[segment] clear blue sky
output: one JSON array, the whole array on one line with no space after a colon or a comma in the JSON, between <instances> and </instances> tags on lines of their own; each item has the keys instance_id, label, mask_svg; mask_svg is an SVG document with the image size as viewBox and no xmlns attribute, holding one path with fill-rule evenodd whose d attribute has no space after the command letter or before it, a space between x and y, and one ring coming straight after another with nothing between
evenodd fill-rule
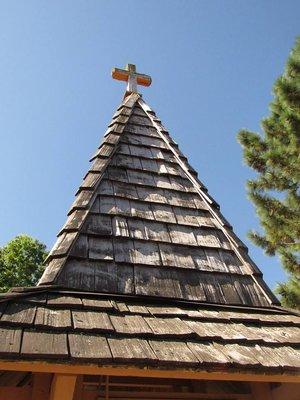
<instances>
[{"instance_id":1,"label":"clear blue sky","mask_svg":"<svg viewBox=\"0 0 300 400\"><path fill-rule=\"evenodd\" d=\"M251 245L246 238L246 230L259 226L254 210L246 196L245 183L252 173L243 163L241 149L236 140L236 133L243 127L258 131L261 118L267 115L272 86L276 77L282 73L286 59L300 29L300 1L258 1L210 1L166 1L37 0L2 0L0 16L0 167L1 173L0 246L18 234L27 233L52 247L56 234L65 221L67 211L84 174L88 168L88 160L98 145L109 121L123 95L124 84L110 79L110 71L113 66L123 67L128 62L137 64L139 72L150 74L154 80L152 86L142 90L145 99L157 113L214 197L221 205L221 209L242 239L249 245L251 255L263 271L267 283L272 287L285 276L276 259L264 256L262 250Z\"/></svg>"}]
</instances>

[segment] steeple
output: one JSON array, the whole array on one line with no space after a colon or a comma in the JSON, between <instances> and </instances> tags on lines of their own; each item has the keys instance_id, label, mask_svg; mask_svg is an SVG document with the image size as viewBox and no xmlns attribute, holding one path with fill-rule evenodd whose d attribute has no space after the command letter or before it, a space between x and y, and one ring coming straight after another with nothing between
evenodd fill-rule
<instances>
[{"instance_id":1,"label":"steeple","mask_svg":"<svg viewBox=\"0 0 300 400\"><path fill-rule=\"evenodd\" d=\"M66 222L59 234L57 242L50 253L47 268L38 285L58 285L65 288L96 292L124 294L134 296L155 296L222 304L236 304L254 306L267 306L278 301L264 283L261 272L247 254L247 248L234 233L231 226L221 214L218 205L198 178L196 173L153 111L135 91L135 83L150 84L151 78L136 73L134 68L129 66L126 71L114 69L113 76L131 82L126 91L130 91L115 113L102 142L92 159L92 165L80 186Z\"/></svg>"}]
</instances>

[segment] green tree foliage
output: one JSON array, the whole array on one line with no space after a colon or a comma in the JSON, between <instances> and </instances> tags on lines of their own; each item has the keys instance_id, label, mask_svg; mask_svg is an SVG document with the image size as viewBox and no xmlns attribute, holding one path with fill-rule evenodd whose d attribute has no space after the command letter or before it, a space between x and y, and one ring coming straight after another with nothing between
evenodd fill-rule
<instances>
[{"instance_id":1,"label":"green tree foliage","mask_svg":"<svg viewBox=\"0 0 300 400\"><path fill-rule=\"evenodd\" d=\"M283 305L300 308L300 287L299 283L300 273L300 38L298 38L295 46L288 59L284 73L275 83L273 88L274 99L270 106L270 115L262 121L263 136L246 130L239 131L238 139L243 148L245 162L257 172L257 176L247 183L249 197L254 204L264 233L250 232L249 236L254 243L263 248L268 255L278 255L285 270L290 274L289 282L279 285L277 291L281 296Z\"/></svg>"},{"instance_id":2,"label":"green tree foliage","mask_svg":"<svg viewBox=\"0 0 300 400\"><path fill-rule=\"evenodd\" d=\"M37 240L25 235L20 235L13 239L0 249L0 292L4 292L15 286L31 286L36 284L44 269L43 262L47 254L45 245Z\"/></svg>"}]
</instances>

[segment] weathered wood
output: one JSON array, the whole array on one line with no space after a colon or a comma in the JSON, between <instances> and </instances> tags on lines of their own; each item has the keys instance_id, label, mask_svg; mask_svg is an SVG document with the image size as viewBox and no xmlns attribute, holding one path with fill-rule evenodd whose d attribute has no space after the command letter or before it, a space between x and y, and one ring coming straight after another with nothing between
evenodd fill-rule
<instances>
[{"instance_id":1,"label":"weathered wood","mask_svg":"<svg viewBox=\"0 0 300 400\"><path fill-rule=\"evenodd\" d=\"M93 330L101 332L110 332L114 331L114 329L107 314L107 313L96 311L72 311L72 318L75 329L86 331L84 330Z\"/></svg>"},{"instance_id":2,"label":"weathered wood","mask_svg":"<svg viewBox=\"0 0 300 400\"><path fill-rule=\"evenodd\" d=\"M142 316L137 316L127 315L125 316L110 316L110 319L116 331L116 332L126 334L138 335L143 334L148 334L152 333L152 331L148 324L147 324Z\"/></svg>"},{"instance_id":3,"label":"weathered wood","mask_svg":"<svg viewBox=\"0 0 300 400\"><path fill-rule=\"evenodd\" d=\"M222 366L231 364L229 360L226 356L220 349L216 349L213 345L212 343L204 343L188 342L187 345L188 347L197 358L201 364L214 365L220 365L218 366L224 365Z\"/></svg>"},{"instance_id":4,"label":"weathered wood","mask_svg":"<svg viewBox=\"0 0 300 400\"><path fill-rule=\"evenodd\" d=\"M110 300L102 300L94 298L87 298L83 297L81 298L83 306L90 309L105 310L113 310L114 308Z\"/></svg>"},{"instance_id":5,"label":"weathered wood","mask_svg":"<svg viewBox=\"0 0 300 400\"><path fill-rule=\"evenodd\" d=\"M0 345L0 355L11 355L11 356L19 354L20 350L22 333L21 329L0 328L0 338L1 336Z\"/></svg>"},{"instance_id":6,"label":"weathered wood","mask_svg":"<svg viewBox=\"0 0 300 400\"><path fill-rule=\"evenodd\" d=\"M159 250L157 243L149 242L143 242L136 240L134 240L134 250L132 255L131 262L139 264L157 265L161 265L161 261L160 257Z\"/></svg>"},{"instance_id":7,"label":"weathered wood","mask_svg":"<svg viewBox=\"0 0 300 400\"><path fill-rule=\"evenodd\" d=\"M9 303L3 314L1 318L0 323L4 322L10 324L15 324L28 326L33 324L34 319L36 311L36 307L32 305L28 304L20 303Z\"/></svg>"},{"instance_id":8,"label":"weathered wood","mask_svg":"<svg viewBox=\"0 0 300 400\"><path fill-rule=\"evenodd\" d=\"M64 357L68 356L67 337L66 333L53 333L32 331L28 331L24 330L21 350L21 354L25 356L38 357Z\"/></svg>"},{"instance_id":9,"label":"weathered wood","mask_svg":"<svg viewBox=\"0 0 300 400\"><path fill-rule=\"evenodd\" d=\"M59 307L73 307L71 308L81 307L82 303L81 299L79 297L73 296L66 296L59 294L55 295L50 295L48 296L47 305Z\"/></svg>"},{"instance_id":10,"label":"weathered wood","mask_svg":"<svg viewBox=\"0 0 300 400\"><path fill-rule=\"evenodd\" d=\"M113 260L114 256L113 246L112 241L111 239L105 239L101 238L89 237L89 258L93 260Z\"/></svg>"},{"instance_id":11,"label":"weathered wood","mask_svg":"<svg viewBox=\"0 0 300 400\"><path fill-rule=\"evenodd\" d=\"M108 341L113 357L117 361L124 362L124 361L128 362L129 361L143 362L147 361L149 362L157 360L157 358L153 351L146 340L138 339L116 339L110 338Z\"/></svg>"},{"instance_id":12,"label":"weathered wood","mask_svg":"<svg viewBox=\"0 0 300 400\"><path fill-rule=\"evenodd\" d=\"M39 327L43 327L67 329L72 327L70 310L53 309L41 307L40 306L37 310L35 321L35 326Z\"/></svg>"},{"instance_id":13,"label":"weathered wood","mask_svg":"<svg viewBox=\"0 0 300 400\"><path fill-rule=\"evenodd\" d=\"M108 361L112 358L110 350L108 346L106 338L99 336L88 334L69 334L68 338L70 349L70 354L72 358L77 359L84 359L102 361Z\"/></svg>"},{"instance_id":14,"label":"weathered wood","mask_svg":"<svg viewBox=\"0 0 300 400\"><path fill-rule=\"evenodd\" d=\"M173 243L177 243L191 245L197 245L197 242L195 237L194 232L190 227L181 226L177 225L169 225L169 231L171 239Z\"/></svg>"},{"instance_id":15,"label":"weathered wood","mask_svg":"<svg viewBox=\"0 0 300 400\"><path fill-rule=\"evenodd\" d=\"M50 396L49 400L72 400L75 388L76 380L76 375L55 374L51 385L51 389Z\"/></svg>"},{"instance_id":16,"label":"weathered wood","mask_svg":"<svg viewBox=\"0 0 300 400\"><path fill-rule=\"evenodd\" d=\"M196 357L187 346L185 342L165 341L167 340L162 341L158 341L150 340L149 343L154 352L158 359L162 363L173 363L176 365L180 365L182 364L187 365L194 366L198 364L198 360Z\"/></svg>"},{"instance_id":17,"label":"weathered wood","mask_svg":"<svg viewBox=\"0 0 300 400\"><path fill-rule=\"evenodd\" d=\"M191 336L193 333L192 329L183 321L178 318L145 318L146 323L148 324L153 332L156 336L160 336L187 337Z\"/></svg>"}]
</instances>

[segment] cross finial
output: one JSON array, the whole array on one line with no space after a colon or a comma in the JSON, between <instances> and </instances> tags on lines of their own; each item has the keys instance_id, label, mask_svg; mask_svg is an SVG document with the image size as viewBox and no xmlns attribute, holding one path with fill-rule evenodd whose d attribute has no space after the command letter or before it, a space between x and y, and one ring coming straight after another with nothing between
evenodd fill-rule
<instances>
[{"instance_id":1,"label":"cross finial","mask_svg":"<svg viewBox=\"0 0 300 400\"><path fill-rule=\"evenodd\" d=\"M137 85L148 86L150 86L152 81L150 76L142 74L136 72L136 66L133 64L127 64L125 69L113 68L111 73L113 78L119 80L128 82L127 83L127 93L137 93Z\"/></svg>"}]
</instances>

